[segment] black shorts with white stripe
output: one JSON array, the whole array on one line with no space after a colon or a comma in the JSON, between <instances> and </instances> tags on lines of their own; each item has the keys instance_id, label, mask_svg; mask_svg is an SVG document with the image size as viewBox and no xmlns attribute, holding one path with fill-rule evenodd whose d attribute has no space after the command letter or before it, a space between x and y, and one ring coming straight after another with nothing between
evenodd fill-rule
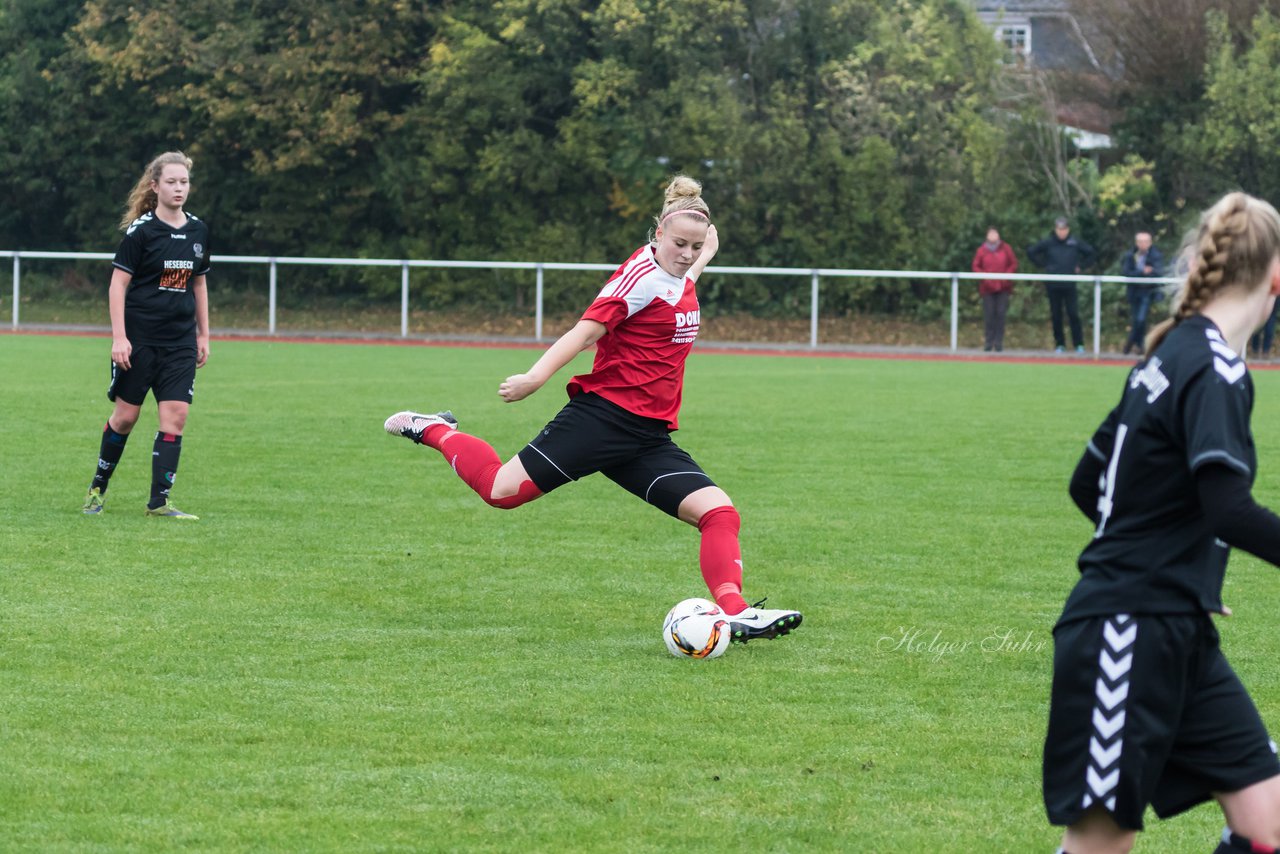
<instances>
[{"instance_id":1,"label":"black shorts with white stripe","mask_svg":"<svg viewBox=\"0 0 1280 854\"><path fill-rule=\"evenodd\" d=\"M134 405L142 406L149 390L157 402L166 401L192 402L197 368L197 350L194 344L183 346L163 346L138 344L132 348L130 359L131 367L127 372L111 361L111 378L107 393L108 400L114 402L118 399Z\"/></svg>"},{"instance_id":2,"label":"black shorts with white stripe","mask_svg":"<svg viewBox=\"0 0 1280 854\"><path fill-rule=\"evenodd\" d=\"M1252 701L1221 651L1217 631L1208 615L1115 615L1070 621L1055 628L1054 676L1043 762L1044 801L1051 824L1072 825L1096 804L1108 810L1120 828L1142 830L1145 807L1150 804L1160 818L1168 818L1211 798L1213 793L1236 791L1280 773L1280 760Z\"/></svg>"},{"instance_id":3,"label":"black shorts with white stripe","mask_svg":"<svg viewBox=\"0 0 1280 854\"><path fill-rule=\"evenodd\" d=\"M680 503L693 492L715 484L689 455L672 441L665 422L633 414L593 393L583 393L574 397L518 455L534 484L544 493L598 471L645 501L676 517Z\"/></svg>"}]
</instances>

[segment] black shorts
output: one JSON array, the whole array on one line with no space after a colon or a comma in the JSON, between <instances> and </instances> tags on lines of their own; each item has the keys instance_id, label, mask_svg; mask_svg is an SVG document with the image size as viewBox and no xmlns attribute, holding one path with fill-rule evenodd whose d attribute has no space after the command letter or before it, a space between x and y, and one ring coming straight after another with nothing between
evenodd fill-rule
<instances>
[{"instance_id":1,"label":"black shorts","mask_svg":"<svg viewBox=\"0 0 1280 854\"><path fill-rule=\"evenodd\" d=\"M1094 804L1102 804L1122 829L1142 830L1144 810L1149 803L1160 818L1168 818L1211 798L1214 793L1234 792L1280 773L1274 746L1250 697L1220 650L1218 632L1207 615L1118 615L1070 621L1055 628L1054 674L1043 766L1044 801L1051 824L1072 825Z\"/></svg>"},{"instance_id":2,"label":"black shorts","mask_svg":"<svg viewBox=\"0 0 1280 854\"><path fill-rule=\"evenodd\" d=\"M191 404L196 371L197 353L195 346L166 347L146 345L139 345L132 348L129 370L121 370L113 361L111 365L111 381L106 396L113 402L118 399L137 406L142 405L149 390L157 401L182 401Z\"/></svg>"},{"instance_id":3,"label":"black shorts","mask_svg":"<svg viewBox=\"0 0 1280 854\"><path fill-rule=\"evenodd\" d=\"M665 422L635 415L591 392L574 397L518 455L534 484L544 493L598 471L639 498L676 517L680 503L693 492L715 484L689 455L672 441Z\"/></svg>"}]
</instances>

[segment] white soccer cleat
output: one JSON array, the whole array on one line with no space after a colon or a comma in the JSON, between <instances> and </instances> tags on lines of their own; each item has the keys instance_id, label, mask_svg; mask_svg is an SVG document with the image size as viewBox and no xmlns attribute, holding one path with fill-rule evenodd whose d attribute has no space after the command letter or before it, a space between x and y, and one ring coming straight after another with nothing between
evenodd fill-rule
<instances>
[{"instance_id":1,"label":"white soccer cleat","mask_svg":"<svg viewBox=\"0 0 1280 854\"><path fill-rule=\"evenodd\" d=\"M771 639L789 633L801 624L803 617L801 613L793 610L767 609L759 607L766 600L762 599L739 614L725 616L730 624L732 642L744 644L753 639Z\"/></svg>"},{"instance_id":2,"label":"white soccer cleat","mask_svg":"<svg viewBox=\"0 0 1280 854\"><path fill-rule=\"evenodd\" d=\"M419 444L423 444L423 434L425 430L435 425L443 425L452 430L457 429L457 420L449 410L434 414L423 414L410 411L403 411L390 416L384 423L385 430L392 435L403 436Z\"/></svg>"}]
</instances>

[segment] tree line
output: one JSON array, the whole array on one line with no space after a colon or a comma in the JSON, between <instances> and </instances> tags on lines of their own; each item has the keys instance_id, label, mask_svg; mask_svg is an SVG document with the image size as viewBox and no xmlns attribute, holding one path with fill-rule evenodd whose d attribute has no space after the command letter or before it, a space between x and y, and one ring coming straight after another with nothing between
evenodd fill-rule
<instances>
[{"instance_id":1,"label":"tree line","mask_svg":"<svg viewBox=\"0 0 1280 854\"><path fill-rule=\"evenodd\" d=\"M1019 250L1067 212L1085 237L1117 256L1134 226L1152 228L1169 241L1195 210L1232 186L1275 198L1280 171L1270 126L1279 120L1277 21L1267 2L1179 4L1198 20L1196 61L1175 82L1132 76L1116 86L1119 149L1100 160L1066 149L1062 164L1047 163L1044 134L1060 135L1039 95L1045 83L1009 61L967 1L953 0L505 0L496 3L396 0L160 0L136 5L94 0L0 0L0 116L8 143L0 153L0 247L99 251L114 248L123 197L150 157L181 148L196 161L191 209L212 223L216 253L617 262L646 238L667 177L681 171L699 178L725 239L719 263L739 265L965 269L988 224L996 224ZM865 310L899 298L899 288L849 280L833 286L831 307ZM1105 21L1132 3L1075 0L1083 12ZM1055 192L1047 169L1070 177L1071 193ZM733 298L746 304L766 298L747 289ZM1113 50L1126 52L1118 22Z\"/></svg>"}]
</instances>

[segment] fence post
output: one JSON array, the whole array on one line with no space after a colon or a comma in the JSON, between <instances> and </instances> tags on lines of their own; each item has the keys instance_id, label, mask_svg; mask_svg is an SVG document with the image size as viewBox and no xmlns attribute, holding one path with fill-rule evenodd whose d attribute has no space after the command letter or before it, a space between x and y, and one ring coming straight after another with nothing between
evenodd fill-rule
<instances>
[{"instance_id":1,"label":"fence post","mask_svg":"<svg viewBox=\"0 0 1280 854\"><path fill-rule=\"evenodd\" d=\"M1094 281L1094 302L1093 335L1093 353L1096 359L1100 354L1101 326L1101 276L1095 276Z\"/></svg>"},{"instance_id":2,"label":"fence post","mask_svg":"<svg viewBox=\"0 0 1280 854\"><path fill-rule=\"evenodd\" d=\"M276 330L277 288L277 263L275 257L270 257L269 262L269 334L275 334Z\"/></svg>"},{"instance_id":3,"label":"fence post","mask_svg":"<svg viewBox=\"0 0 1280 854\"><path fill-rule=\"evenodd\" d=\"M15 251L13 257L13 276L12 299L12 326L14 330L18 330L19 324L20 277L20 254Z\"/></svg>"},{"instance_id":4,"label":"fence post","mask_svg":"<svg viewBox=\"0 0 1280 854\"><path fill-rule=\"evenodd\" d=\"M408 333L409 315L409 265L407 260L402 260L401 265L401 338L407 337Z\"/></svg>"},{"instance_id":5,"label":"fence post","mask_svg":"<svg viewBox=\"0 0 1280 854\"><path fill-rule=\"evenodd\" d=\"M536 266L535 318L535 340L541 342L543 338L544 284L544 265L539 262Z\"/></svg>"},{"instance_id":6,"label":"fence post","mask_svg":"<svg viewBox=\"0 0 1280 854\"><path fill-rule=\"evenodd\" d=\"M813 270L811 281L811 313L810 348L816 348L818 344L819 292L819 276L817 270Z\"/></svg>"},{"instance_id":7,"label":"fence post","mask_svg":"<svg viewBox=\"0 0 1280 854\"><path fill-rule=\"evenodd\" d=\"M954 353L958 348L958 320L959 282L958 275L953 273L951 277L951 301L950 324L950 348Z\"/></svg>"}]
</instances>

